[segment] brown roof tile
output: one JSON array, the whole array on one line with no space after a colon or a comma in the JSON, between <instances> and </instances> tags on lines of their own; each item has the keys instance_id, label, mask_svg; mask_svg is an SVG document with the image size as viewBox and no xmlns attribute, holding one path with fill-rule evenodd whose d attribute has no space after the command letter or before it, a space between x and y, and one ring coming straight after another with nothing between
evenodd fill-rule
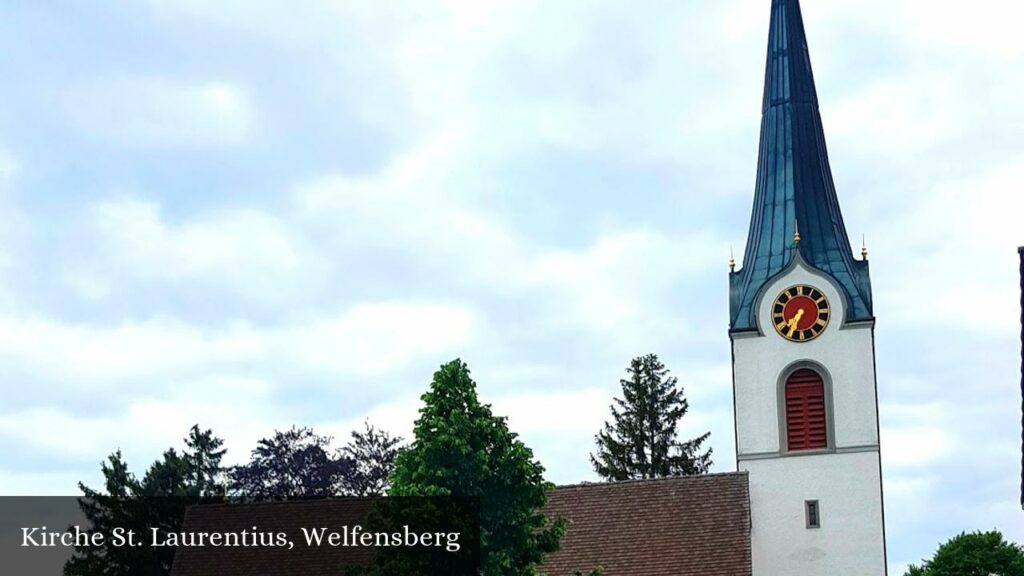
<instances>
[{"instance_id":1,"label":"brown roof tile","mask_svg":"<svg viewBox=\"0 0 1024 576\"><path fill-rule=\"evenodd\" d=\"M342 567L367 563L372 557L372 549L355 547L307 547L297 542L294 549L264 547L242 548L179 547L175 554L171 576L340 576ZM192 533L205 531L216 532L235 532L256 527L262 532L286 532L294 538L301 539L301 528L327 527L340 530L341 526L363 524L373 501L366 499L341 498L337 499L195 506L187 510L182 531Z\"/></svg>"},{"instance_id":2,"label":"brown roof tile","mask_svg":"<svg viewBox=\"0 0 1024 576\"><path fill-rule=\"evenodd\" d=\"M591 568L602 567L604 576L750 576L750 512L746 472L666 479L578 485L558 487L550 494L546 514L567 519L570 525L559 552L549 556L539 572L547 576L568 576L577 569L586 574ZM172 576L339 576L339 565L368 562L373 552L365 548L306 548L297 544L294 550L275 548L178 548ZM363 523L371 501L355 499L333 499L329 500L193 507L186 515L184 532L237 530L259 527L260 531L283 531L299 535L301 527L335 527Z\"/></svg>"},{"instance_id":3,"label":"brown roof tile","mask_svg":"<svg viewBox=\"0 0 1024 576\"><path fill-rule=\"evenodd\" d=\"M750 515L747 473L731 473L666 479L558 487L551 493L546 511L549 517L563 517L569 521L569 529L562 541L561 550L547 558L540 573L551 576L567 576L577 569L585 573L596 567L602 568L604 576L751 576L750 541Z\"/></svg>"}]
</instances>

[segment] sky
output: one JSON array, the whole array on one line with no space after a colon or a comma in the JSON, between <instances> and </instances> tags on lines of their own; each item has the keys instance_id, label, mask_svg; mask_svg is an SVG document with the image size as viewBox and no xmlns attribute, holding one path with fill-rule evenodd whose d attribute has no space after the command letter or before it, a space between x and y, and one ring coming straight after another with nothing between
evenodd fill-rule
<instances>
[{"instance_id":1,"label":"sky","mask_svg":"<svg viewBox=\"0 0 1024 576\"><path fill-rule=\"evenodd\" d=\"M735 470L726 276L731 246L741 260L753 195L769 0L605 2L593 1L476 0L304 3L205 0L43 3L14 1L0 3L0 434L0 494L75 494L78 480L98 486L100 460L119 447L138 473L198 422L226 439L229 463L243 462L259 438L297 423L343 440L365 419L406 437L434 369L456 356L469 363L482 395L534 451L554 483L594 480L587 458L630 357L656 352L682 383L692 406L679 431L686 437L710 431L716 471ZM962 531L995 528L1024 543L1019 495L1020 423L1017 263L1024 180L1024 44L1017 33L1024 5L1003 0L804 0L803 9L836 185L855 250L866 237L872 263L886 517L891 574L931 554L937 544Z\"/></svg>"}]
</instances>

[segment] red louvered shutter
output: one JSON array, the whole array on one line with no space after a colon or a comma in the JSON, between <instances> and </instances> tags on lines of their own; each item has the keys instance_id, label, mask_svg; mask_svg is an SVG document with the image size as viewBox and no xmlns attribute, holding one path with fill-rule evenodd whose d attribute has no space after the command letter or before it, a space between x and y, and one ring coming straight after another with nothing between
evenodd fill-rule
<instances>
[{"instance_id":1,"label":"red louvered shutter","mask_svg":"<svg viewBox=\"0 0 1024 576\"><path fill-rule=\"evenodd\" d=\"M785 391L786 415L786 425L788 450L793 451L827 448L827 434L824 385L820 374L808 369L801 369L791 375L787 381Z\"/></svg>"}]
</instances>

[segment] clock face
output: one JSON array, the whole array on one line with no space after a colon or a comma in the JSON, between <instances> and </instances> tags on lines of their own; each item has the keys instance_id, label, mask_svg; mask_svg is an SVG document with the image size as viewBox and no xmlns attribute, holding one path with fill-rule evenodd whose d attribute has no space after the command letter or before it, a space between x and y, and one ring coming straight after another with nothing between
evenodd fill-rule
<instances>
[{"instance_id":1,"label":"clock face","mask_svg":"<svg viewBox=\"0 0 1024 576\"><path fill-rule=\"evenodd\" d=\"M772 311L772 321L778 333L786 339L797 342L803 342L812 340L821 334L828 325L831 311L828 301L824 294L816 288L805 285L798 285L788 288L780 293L773 304Z\"/></svg>"}]
</instances>

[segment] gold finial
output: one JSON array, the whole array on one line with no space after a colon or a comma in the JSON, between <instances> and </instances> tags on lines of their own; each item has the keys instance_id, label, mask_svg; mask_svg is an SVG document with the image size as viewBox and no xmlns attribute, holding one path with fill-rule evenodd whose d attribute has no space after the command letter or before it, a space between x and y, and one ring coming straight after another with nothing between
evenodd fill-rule
<instances>
[{"instance_id":1,"label":"gold finial","mask_svg":"<svg viewBox=\"0 0 1024 576\"><path fill-rule=\"evenodd\" d=\"M862 248L861 252L862 258L863 260L867 260L868 256L868 250L866 246L866 235L862 235Z\"/></svg>"},{"instance_id":2,"label":"gold finial","mask_svg":"<svg viewBox=\"0 0 1024 576\"><path fill-rule=\"evenodd\" d=\"M733 251L733 247L731 245L730 248L730 255L729 264L730 272L735 272L735 268L736 264L734 257Z\"/></svg>"},{"instance_id":3,"label":"gold finial","mask_svg":"<svg viewBox=\"0 0 1024 576\"><path fill-rule=\"evenodd\" d=\"M795 245L797 245L800 243L801 239L798 226L798 221L794 218L794 236L793 240Z\"/></svg>"}]
</instances>

